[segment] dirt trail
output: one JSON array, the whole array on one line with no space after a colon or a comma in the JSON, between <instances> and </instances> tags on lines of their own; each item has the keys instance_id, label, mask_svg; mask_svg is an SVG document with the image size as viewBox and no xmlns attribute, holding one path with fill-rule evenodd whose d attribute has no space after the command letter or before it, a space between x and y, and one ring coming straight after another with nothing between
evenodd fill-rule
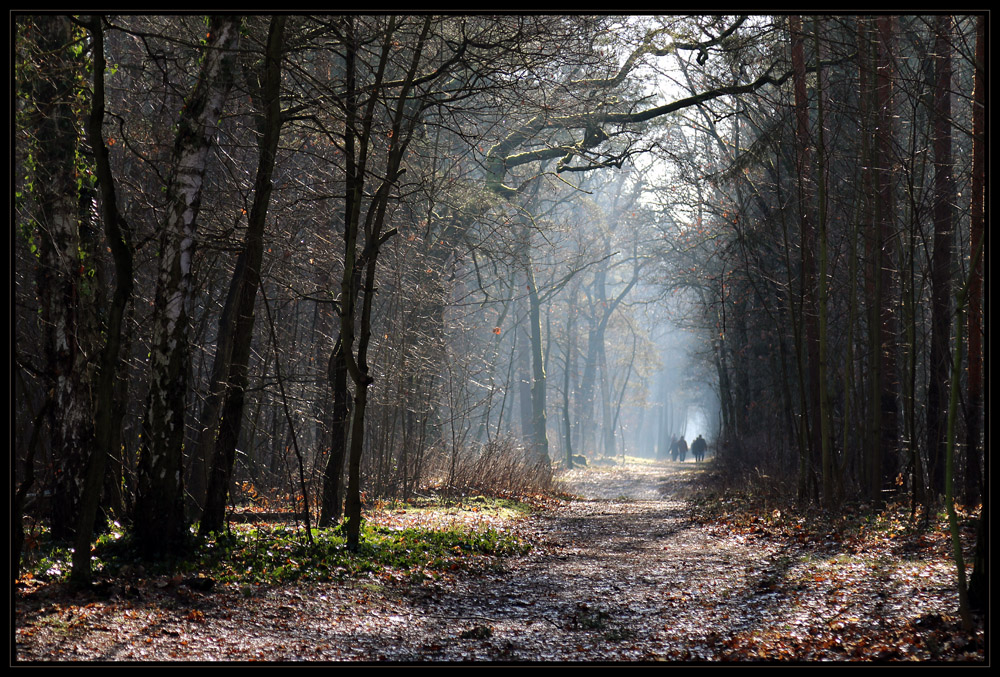
<instances>
[{"instance_id":1,"label":"dirt trail","mask_svg":"<svg viewBox=\"0 0 1000 677\"><path fill-rule=\"evenodd\" d=\"M769 603L755 588L773 553L737 539L717 537L689 523L683 501L670 495L670 488L682 488L685 473L650 465L575 471L562 476L567 489L583 498L539 519L534 525L541 546L507 573L462 580L457 586L427 594L419 608L432 619L450 619L440 629L431 654L413 654L413 646L401 650L399 658L447 660L632 661L671 656L693 659L712 659L719 638L756 621L758 607ZM492 636L482 641L454 641L459 631L473 635L479 627Z\"/></svg>"},{"instance_id":2,"label":"dirt trail","mask_svg":"<svg viewBox=\"0 0 1000 677\"><path fill-rule=\"evenodd\" d=\"M836 641L823 639L833 624L864 623L857 615L919 613L920 599L904 588L888 595L889 583L866 569L858 575L869 589L849 593L843 585L808 591L803 573L792 571L803 554L766 540L706 529L689 521L682 491L696 467L690 463L585 469L563 474L564 488L582 497L519 523L537 544L529 555L504 561L498 571L459 575L421 585L394 587L360 583L283 586L248 595L228 588L168 604L138 605L104 622L81 623L81 631L18 636L19 658L40 660L105 660L426 661L567 662L740 659L747 657L745 645L733 654L733 637L781 636L791 655L770 655L762 649L759 658L845 659ZM815 647L818 639L827 647L819 655L793 653L799 639ZM948 585L948 572L940 572L937 588Z\"/></svg>"}]
</instances>

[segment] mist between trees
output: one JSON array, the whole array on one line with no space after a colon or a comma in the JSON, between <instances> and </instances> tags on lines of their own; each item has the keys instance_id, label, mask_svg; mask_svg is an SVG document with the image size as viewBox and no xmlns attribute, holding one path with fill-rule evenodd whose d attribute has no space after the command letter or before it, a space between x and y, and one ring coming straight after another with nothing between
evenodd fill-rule
<instances>
[{"instance_id":1,"label":"mist between trees","mask_svg":"<svg viewBox=\"0 0 1000 677\"><path fill-rule=\"evenodd\" d=\"M202 15L14 15L14 299L15 537L26 513L49 520L53 535L78 543L75 576L89 577L86 543L105 516L126 521L146 556L158 558L183 547L194 523L204 534L224 528L227 509L265 495L323 527L343 522L354 549L365 501L441 491L543 492L557 468L628 455L668 458L673 437L704 435L717 465L789 479L790 499L833 507L855 497L877 502L902 493L929 508L953 497L975 506L984 494L983 426L984 16L866 16Z\"/></svg>"}]
</instances>

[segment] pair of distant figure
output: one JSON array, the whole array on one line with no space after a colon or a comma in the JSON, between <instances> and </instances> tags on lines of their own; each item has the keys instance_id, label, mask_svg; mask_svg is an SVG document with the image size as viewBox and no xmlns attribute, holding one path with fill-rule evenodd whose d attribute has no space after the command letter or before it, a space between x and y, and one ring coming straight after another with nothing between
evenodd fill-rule
<instances>
[{"instance_id":1,"label":"pair of distant figure","mask_svg":"<svg viewBox=\"0 0 1000 677\"><path fill-rule=\"evenodd\" d=\"M671 460L676 461L684 462L688 451L688 445L683 435L678 438L673 438L669 451ZM697 463L703 460L708 445L700 433L697 438L692 443L690 449Z\"/></svg>"}]
</instances>

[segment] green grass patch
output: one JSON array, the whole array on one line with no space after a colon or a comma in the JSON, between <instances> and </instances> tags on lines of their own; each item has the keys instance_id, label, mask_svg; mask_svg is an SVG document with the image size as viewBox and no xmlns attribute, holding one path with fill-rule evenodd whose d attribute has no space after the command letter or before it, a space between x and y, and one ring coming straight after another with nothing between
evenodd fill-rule
<instances>
[{"instance_id":1,"label":"green grass patch","mask_svg":"<svg viewBox=\"0 0 1000 677\"><path fill-rule=\"evenodd\" d=\"M408 527L365 521L356 553L347 550L345 534L341 528L313 529L313 544L306 543L304 528L279 524L234 524L229 530L192 543L189 551L169 561L140 562L130 538L120 528L103 535L93 547L93 572L99 577L135 574L141 564L142 576L199 572L220 582L243 585L275 584L298 581L324 581L368 577L391 581L420 581L439 577L448 572L489 568L497 565L500 558L528 553L531 547L526 540L507 530L469 523L433 524ZM67 579L71 568L72 549L41 538L22 570L25 576L47 581ZM494 499L472 499L472 505L488 505L498 511L513 511L521 509Z\"/></svg>"},{"instance_id":2,"label":"green grass patch","mask_svg":"<svg viewBox=\"0 0 1000 677\"><path fill-rule=\"evenodd\" d=\"M220 582L273 584L299 580L318 581L360 577L371 574L397 579L403 578L418 579L435 577L447 571L489 565L494 558L526 553L530 548L528 543L516 536L493 529L477 530L470 529L396 528L364 523L357 553L348 551L345 536L340 528L313 530L314 544L305 543L301 529L281 526L255 526L240 528L206 541L198 550L200 569L216 577Z\"/></svg>"}]
</instances>

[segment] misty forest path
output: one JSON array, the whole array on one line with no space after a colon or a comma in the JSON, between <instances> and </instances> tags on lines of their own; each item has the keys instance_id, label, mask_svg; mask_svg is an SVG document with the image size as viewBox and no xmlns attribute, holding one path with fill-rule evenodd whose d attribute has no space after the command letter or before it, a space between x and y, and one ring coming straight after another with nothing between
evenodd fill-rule
<instances>
[{"instance_id":1,"label":"misty forest path","mask_svg":"<svg viewBox=\"0 0 1000 677\"><path fill-rule=\"evenodd\" d=\"M709 464L683 463L639 463L572 470L559 475L560 489L577 497L508 525L535 545L528 555L507 558L486 571L454 573L418 584L384 585L378 580L293 584L255 589L220 586L210 594L117 609L115 622L73 618L67 633L37 633L30 644L19 639L19 655L26 660L338 661L393 662L451 661L540 662L779 660L920 659L928 623L938 623L953 603L949 563L848 552L842 544L785 542L693 520L686 499Z\"/></svg>"},{"instance_id":2,"label":"misty forest path","mask_svg":"<svg viewBox=\"0 0 1000 677\"><path fill-rule=\"evenodd\" d=\"M680 493L703 467L689 462L587 468L562 473L559 488L580 497L521 522L516 528L536 544L530 555L505 561L502 568L375 595L338 616L334 633L322 612L302 614L294 632L299 650L322 646L320 659L373 661L645 661L660 658L691 660L718 658L715 645L755 622L762 609L778 601L759 588L773 552L741 537L713 534L690 521ZM285 636L285 652L262 654L262 659L290 660L298 654ZM305 596L300 602L315 604L316 597ZM297 656L309 660L309 650Z\"/></svg>"},{"instance_id":3,"label":"misty forest path","mask_svg":"<svg viewBox=\"0 0 1000 677\"><path fill-rule=\"evenodd\" d=\"M570 471L559 477L563 490L581 497L531 521L536 550L504 573L465 578L456 585L421 593L423 613L445 631L409 659L536 661L638 661L667 657L693 660L718 658L714 647L722 640L753 625L764 607L775 603L759 589L774 551L740 537L713 534L690 521L682 496L687 485L705 465L668 463L590 468Z\"/></svg>"}]
</instances>

